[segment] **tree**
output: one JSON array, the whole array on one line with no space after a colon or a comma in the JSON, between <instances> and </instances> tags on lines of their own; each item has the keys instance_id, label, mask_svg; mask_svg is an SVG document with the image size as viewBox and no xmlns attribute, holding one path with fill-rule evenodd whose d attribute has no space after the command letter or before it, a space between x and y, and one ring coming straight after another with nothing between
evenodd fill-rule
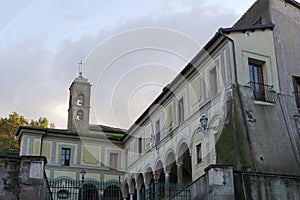
<instances>
[{"instance_id":1,"label":"tree","mask_svg":"<svg viewBox=\"0 0 300 200\"><path fill-rule=\"evenodd\" d=\"M4 118L0 118L0 148L19 148L19 143L15 135L16 132L19 126L30 126L46 128L48 127L48 120L49 119L40 117L38 120L31 120L30 124L29 122L24 116L20 115L16 112L13 112L13 113L9 115L9 117Z\"/></svg>"}]
</instances>

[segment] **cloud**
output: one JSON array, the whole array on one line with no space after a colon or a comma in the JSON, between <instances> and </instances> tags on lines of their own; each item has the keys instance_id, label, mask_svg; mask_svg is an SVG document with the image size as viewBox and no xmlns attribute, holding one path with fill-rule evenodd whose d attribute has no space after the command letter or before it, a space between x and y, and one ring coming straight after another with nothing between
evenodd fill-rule
<instances>
[{"instance_id":1,"label":"cloud","mask_svg":"<svg viewBox=\"0 0 300 200\"><path fill-rule=\"evenodd\" d=\"M0 68L2 76L0 86L2 97L0 108L2 116L7 116L10 112L16 111L31 119L35 119L41 116L46 117L60 128L66 128L68 97L68 89L77 73L77 63L82 59L87 59L84 68L84 73L92 82L93 87L98 93L93 94L96 99L92 113L92 122L128 128L143 110L145 105L149 105L152 101L161 91L162 87L168 83L185 65L185 58L191 59L196 53L214 34L220 26L231 26L238 16L232 12L224 12L216 13L214 8L206 8L192 1L193 5L188 6L183 10L176 10L177 6L172 8L174 12L170 12L166 15L155 12L138 19L121 20L109 29L101 28L98 33L86 34L76 39L72 38L63 40L54 49L47 46L49 35L45 34L34 35L12 45L0 46ZM104 79L99 82L98 66L107 66L110 61L126 51L119 51L122 46L129 47L131 51L137 42L143 47L142 41L149 46L168 48L183 56L183 59L170 52L146 51L134 52L124 56L112 65L109 72L105 74ZM170 35L174 38L154 36L154 32L137 33L138 38L132 38L126 41L114 36L133 29L142 31L144 27L153 27L178 34ZM100 46L100 50L93 59L89 61L92 52ZM152 69L153 74L145 70L145 66ZM164 9L166 10L171 6L166 3ZM75 20L76 16L66 15ZM160 65L161 73L157 70ZM153 85L146 84L152 81ZM128 87L123 88L128 83Z\"/></svg>"}]
</instances>

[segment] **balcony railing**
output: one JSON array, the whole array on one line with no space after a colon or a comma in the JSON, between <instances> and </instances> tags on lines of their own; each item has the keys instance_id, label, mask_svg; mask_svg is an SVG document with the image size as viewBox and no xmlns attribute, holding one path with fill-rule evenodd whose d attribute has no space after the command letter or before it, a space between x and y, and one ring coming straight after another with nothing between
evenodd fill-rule
<instances>
[{"instance_id":1,"label":"balcony railing","mask_svg":"<svg viewBox=\"0 0 300 200\"><path fill-rule=\"evenodd\" d=\"M253 94L252 98L255 100L262 101L270 103L276 103L277 97L276 92L274 90L273 85L269 85L252 82L249 82L251 88L253 92Z\"/></svg>"}]
</instances>

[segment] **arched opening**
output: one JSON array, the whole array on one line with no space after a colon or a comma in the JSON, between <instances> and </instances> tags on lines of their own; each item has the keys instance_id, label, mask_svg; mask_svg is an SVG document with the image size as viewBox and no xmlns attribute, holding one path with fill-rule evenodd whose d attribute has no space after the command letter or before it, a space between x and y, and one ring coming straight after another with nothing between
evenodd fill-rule
<instances>
[{"instance_id":1,"label":"arched opening","mask_svg":"<svg viewBox=\"0 0 300 200\"><path fill-rule=\"evenodd\" d=\"M78 120L82 120L83 118L84 112L82 110L78 110L77 112L76 119Z\"/></svg>"},{"instance_id":2,"label":"arched opening","mask_svg":"<svg viewBox=\"0 0 300 200\"><path fill-rule=\"evenodd\" d=\"M85 97L84 94L83 95L82 93L78 95L77 101L77 105L79 106L83 106L84 104Z\"/></svg>"},{"instance_id":3,"label":"arched opening","mask_svg":"<svg viewBox=\"0 0 300 200\"><path fill-rule=\"evenodd\" d=\"M125 183L124 188L123 199L129 199L129 188L127 183Z\"/></svg>"},{"instance_id":4,"label":"arched opening","mask_svg":"<svg viewBox=\"0 0 300 200\"><path fill-rule=\"evenodd\" d=\"M112 185L107 186L104 191L103 194L103 200L117 200L121 199L121 191L118 185L116 185L112 184Z\"/></svg>"},{"instance_id":5,"label":"arched opening","mask_svg":"<svg viewBox=\"0 0 300 200\"><path fill-rule=\"evenodd\" d=\"M169 196L172 196L176 194L177 192L178 186L177 182L178 178L177 173L177 168L175 155L173 151L172 151L168 153L166 160L166 169L169 174L169 181L168 185L165 186L168 187L169 192L168 193Z\"/></svg>"},{"instance_id":6,"label":"arched opening","mask_svg":"<svg viewBox=\"0 0 300 200\"><path fill-rule=\"evenodd\" d=\"M178 161L181 166L179 169L180 170L181 170L182 175L180 175L180 178L183 180L178 180L178 184L180 184L180 181L183 185L183 187L185 187L192 183L192 163L190 154L188 146L186 143L182 143L180 146L178 153Z\"/></svg>"},{"instance_id":7,"label":"arched opening","mask_svg":"<svg viewBox=\"0 0 300 200\"><path fill-rule=\"evenodd\" d=\"M83 196L84 200L98 200L99 198L99 196L97 188L93 183L86 183L85 185L84 183L83 192ZM80 187L79 192L78 200L81 200L82 192L82 187L81 189Z\"/></svg>"},{"instance_id":8,"label":"arched opening","mask_svg":"<svg viewBox=\"0 0 300 200\"><path fill-rule=\"evenodd\" d=\"M157 194L158 192L159 196L159 199L164 199L165 194L164 190L165 192L165 176L164 169L162 161L158 161L156 165L155 176L156 176L157 182L156 183L154 182L156 184L158 184L156 188L159 190L154 192Z\"/></svg>"},{"instance_id":9,"label":"arched opening","mask_svg":"<svg viewBox=\"0 0 300 200\"><path fill-rule=\"evenodd\" d=\"M133 200L136 200L137 199L137 195L136 184L134 177L133 179L132 177L130 187L130 192L129 190L130 194L131 195L133 196Z\"/></svg>"},{"instance_id":10,"label":"arched opening","mask_svg":"<svg viewBox=\"0 0 300 200\"><path fill-rule=\"evenodd\" d=\"M140 173L138 177L137 184L138 182L138 187L140 190L139 189L140 195L140 199L144 199L146 198L145 191L146 193L145 187L143 175Z\"/></svg>"}]
</instances>

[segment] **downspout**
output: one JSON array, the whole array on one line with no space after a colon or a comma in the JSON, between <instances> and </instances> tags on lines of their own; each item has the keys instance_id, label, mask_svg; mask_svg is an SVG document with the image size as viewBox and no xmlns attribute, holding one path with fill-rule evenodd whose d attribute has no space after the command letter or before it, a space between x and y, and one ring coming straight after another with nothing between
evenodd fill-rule
<instances>
[{"instance_id":1,"label":"downspout","mask_svg":"<svg viewBox=\"0 0 300 200\"><path fill-rule=\"evenodd\" d=\"M43 147L43 143L44 135L47 134L48 131L46 130L47 131L43 134L42 134L40 148L40 156L42 156Z\"/></svg>"},{"instance_id":2,"label":"downspout","mask_svg":"<svg viewBox=\"0 0 300 200\"><path fill-rule=\"evenodd\" d=\"M218 31L219 33L230 41L232 45L233 54L234 56L233 60L234 64L234 68L235 80L237 87L238 96L240 105L241 105L242 115L244 123L244 124L246 128L247 141L249 145L249 148L251 156L252 162L254 169L255 173L257 170L257 165L255 159L252 145L249 132L249 127L247 123L244 107L241 95L240 86L238 82L236 58L235 47L234 41L222 32L222 29L219 29Z\"/></svg>"}]
</instances>

